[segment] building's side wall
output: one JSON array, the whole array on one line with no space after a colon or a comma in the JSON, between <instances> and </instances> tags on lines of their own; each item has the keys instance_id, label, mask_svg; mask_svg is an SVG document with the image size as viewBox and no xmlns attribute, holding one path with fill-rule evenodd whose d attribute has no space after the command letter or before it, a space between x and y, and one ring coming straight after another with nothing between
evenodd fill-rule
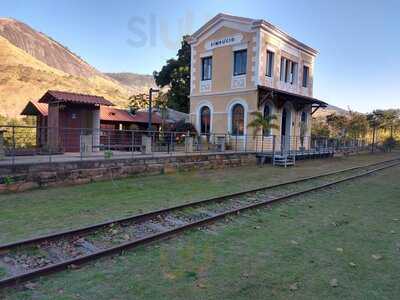
<instances>
[{"instance_id":1,"label":"building's side wall","mask_svg":"<svg viewBox=\"0 0 400 300\"><path fill-rule=\"evenodd\" d=\"M260 30L260 54L258 78L261 85L270 87L306 96L313 97L313 79L315 58L311 55L293 46L292 45L277 38L270 33ZM291 60L298 64L298 69L295 84L291 84L280 81L281 65L281 58L282 56ZM274 61L274 69L272 78L266 76L267 62L267 51L275 52ZM303 71L303 66L305 65L309 67L309 82L307 88L302 87Z\"/></svg>"}]
</instances>

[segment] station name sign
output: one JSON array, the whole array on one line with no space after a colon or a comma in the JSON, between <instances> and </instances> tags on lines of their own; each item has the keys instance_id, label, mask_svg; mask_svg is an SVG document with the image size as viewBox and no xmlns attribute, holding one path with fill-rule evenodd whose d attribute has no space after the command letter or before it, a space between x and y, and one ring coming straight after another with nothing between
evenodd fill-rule
<instances>
[{"instance_id":1,"label":"station name sign","mask_svg":"<svg viewBox=\"0 0 400 300\"><path fill-rule=\"evenodd\" d=\"M209 41L205 44L205 48L208 50L221 47L233 45L240 43L243 39L243 35L241 34L234 34L236 35L229 36L219 39Z\"/></svg>"}]
</instances>

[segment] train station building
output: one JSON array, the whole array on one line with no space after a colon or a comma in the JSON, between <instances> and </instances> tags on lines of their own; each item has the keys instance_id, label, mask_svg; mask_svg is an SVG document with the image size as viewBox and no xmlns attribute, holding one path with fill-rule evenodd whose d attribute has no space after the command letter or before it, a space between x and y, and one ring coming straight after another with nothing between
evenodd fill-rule
<instances>
[{"instance_id":1,"label":"train station building","mask_svg":"<svg viewBox=\"0 0 400 300\"><path fill-rule=\"evenodd\" d=\"M265 21L222 14L218 14L187 39L191 46L190 118L192 123L202 135L210 135L227 134L238 139L243 139L252 134L248 126L253 117L252 113L257 111L266 115L273 115L277 117L276 124L280 128L256 133L268 141L274 135L281 141L277 144L293 149L292 138L300 135L311 136L311 126L312 114L321 107L325 107L326 103L313 97L314 73L314 67L317 51L292 37L273 25Z\"/></svg>"}]
</instances>

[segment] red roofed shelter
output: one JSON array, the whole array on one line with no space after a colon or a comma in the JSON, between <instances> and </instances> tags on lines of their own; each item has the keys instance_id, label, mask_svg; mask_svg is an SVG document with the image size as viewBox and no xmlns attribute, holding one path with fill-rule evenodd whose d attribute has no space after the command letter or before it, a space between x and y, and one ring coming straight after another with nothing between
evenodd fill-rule
<instances>
[{"instance_id":1,"label":"red roofed shelter","mask_svg":"<svg viewBox=\"0 0 400 300\"><path fill-rule=\"evenodd\" d=\"M102 97L96 96L48 90L38 102L48 104L48 145L53 150L62 150L68 152L80 152L80 137L84 134L92 134L93 138L93 144L97 146L100 142L100 105L109 106L114 104ZM84 132L86 128L88 132Z\"/></svg>"},{"instance_id":2,"label":"red roofed shelter","mask_svg":"<svg viewBox=\"0 0 400 300\"><path fill-rule=\"evenodd\" d=\"M110 107L112 103L102 97L65 92L53 91L47 91L39 101L29 101L21 114L33 116L37 116L37 143L38 147L42 147L46 145L54 150L65 152L80 152L80 139L81 135L92 135L94 150L99 150L101 145L107 145L110 141L115 144L131 144L131 134L123 130L131 129L134 123L137 130L146 130L148 120L148 116L147 112L139 112L132 114L126 110L114 108ZM162 120L159 114L153 113L152 118L152 122L155 127L161 126Z\"/></svg>"}]
</instances>

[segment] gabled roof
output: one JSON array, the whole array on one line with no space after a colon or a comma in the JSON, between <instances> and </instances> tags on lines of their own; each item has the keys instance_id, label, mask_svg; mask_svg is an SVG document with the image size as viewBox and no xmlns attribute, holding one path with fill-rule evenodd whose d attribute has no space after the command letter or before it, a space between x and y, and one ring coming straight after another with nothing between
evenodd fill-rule
<instances>
[{"instance_id":1,"label":"gabled roof","mask_svg":"<svg viewBox=\"0 0 400 300\"><path fill-rule=\"evenodd\" d=\"M195 43L200 37L203 34L214 26L223 21L229 21L247 25L251 28L255 30L260 28L283 40L292 45L305 51L314 56L318 55L318 51L292 37L288 34L282 30L270 23L262 19L255 19L236 16L231 15L223 13L219 13L189 37L188 40L189 43Z\"/></svg>"},{"instance_id":2,"label":"gabled roof","mask_svg":"<svg viewBox=\"0 0 400 300\"><path fill-rule=\"evenodd\" d=\"M29 101L21 113L21 115L34 116L38 116L47 117L48 115L48 105L43 103L40 103L36 100L33 100Z\"/></svg>"},{"instance_id":3,"label":"gabled roof","mask_svg":"<svg viewBox=\"0 0 400 300\"><path fill-rule=\"evenodd\" d=\"M193 42L198 38L206 31L208 30L219 22L224 20L247 24L250 25L256 20L254 19L235 16L223 13L219 13L210 20L205 24L202 26L195 32L190 36L189 42Z\"/></svg>"},{"instance_id":4,"label":"gabled roof","mask_svg":"<svg viewBox=\"0 0 400 300\"><path fill-rule=\"evenodd\" d=\"M101 96L98 96L83 94L68 92L49 90L42 97L39 101L39 103L50 103L54 102L67 103L76 103L83 104L96 105L113 106L113 103Z\"/></svg>"}]
</instances>

